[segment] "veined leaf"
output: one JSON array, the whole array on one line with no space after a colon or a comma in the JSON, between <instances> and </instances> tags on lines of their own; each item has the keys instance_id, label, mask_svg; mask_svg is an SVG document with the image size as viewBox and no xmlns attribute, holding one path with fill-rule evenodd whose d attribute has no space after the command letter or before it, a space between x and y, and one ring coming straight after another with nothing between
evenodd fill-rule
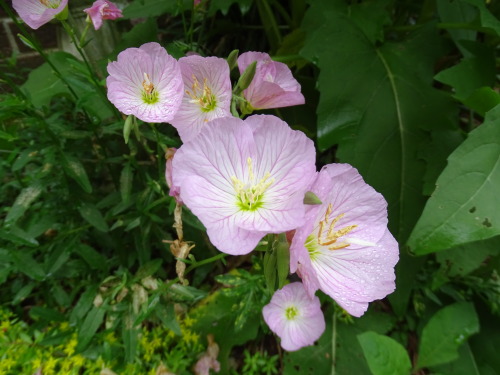
<instances>
[{"instance_id":1,"label":"veined leaf","mask_svg":"<svg viewBox=\"0 0 500 375\"><path fill-rule=\"evenodd\" d=\"M369 331L357 336L359 342L362 348L370 369L373 375L401 375L410 374L411 364L408 354L403 346L392 338Z\"/></svg>"},{"instance_id":2,"label":"veined leaf","mask_svg":"<svg viewBox=\"0 0 500 375\"><path fill-rule=\"evenodd\" d=\"M483 240L500 234L500 197L498 193L500 184L500 128L497 123L500 118L500 105L487 114L485 121L481 126L470 133L468 138L448 157L448 165L438 179L436 189L426 205L423 213L411 235L407 245L417 254L425 254L443 250L474 241Z\"/></svg>"}]
</instances>

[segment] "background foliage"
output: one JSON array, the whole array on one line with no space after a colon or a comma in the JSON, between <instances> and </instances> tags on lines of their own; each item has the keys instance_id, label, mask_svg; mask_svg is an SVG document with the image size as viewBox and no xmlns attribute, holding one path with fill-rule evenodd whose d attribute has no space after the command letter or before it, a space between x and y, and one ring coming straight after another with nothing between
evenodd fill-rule
<instances>
[{"instance_id":1,"label":"background foliage","mask_svg":"<svg viewBox=\"0 0 500 375\"><path fill-rule=\"evenodd\" d=\"M27 28L18 23L19 38L46 57L46 63L24 75L14 56L4 56L1 63L0 124L0 221L0 303L3 311L0 332L0 374L34 373L41 363L47 373L89 374L111 370L117 373L160 374L168 368L177 374L190 373L199 355L206 350L207 334L213 334L220 347L221 373L270 374L394 374L493 375L500 371L497 349L500 345L500 210L500 115L497 68L500 37L500 2L493 0L436 0L416 1L380 0L210 0L195 8L189 0L136 0L126 3L123 20L117 23L120 37L112 53L86 62L66 52L45 53ZM401 258L397 268L397 290L386 300L375 302L361 319L352 319L323 297L328 328L315 346L284 354L261 320L261 309L271 295L263 273L264 253L259 251L249 256L223 258L209 242L199 221L187 212L183 213L185 238L196 244L188 261L188 285L177 284L174 259L165 240L173 240L173 202L164 181L164 148L181 145L174 128L167 125L135 124L127 145L123 140L124 119L105 98L106 63L124 49L159 40L175 58L193 50L204 55L227 56L233 49L265 51L292 67L306 98L306 105L272 111L314 139L319 150L317 167L332 162L350 163L389 201L389 226L400 245ZM9 5L0 0L2 7L10 13Z\"/></svg>"}]
</instances>

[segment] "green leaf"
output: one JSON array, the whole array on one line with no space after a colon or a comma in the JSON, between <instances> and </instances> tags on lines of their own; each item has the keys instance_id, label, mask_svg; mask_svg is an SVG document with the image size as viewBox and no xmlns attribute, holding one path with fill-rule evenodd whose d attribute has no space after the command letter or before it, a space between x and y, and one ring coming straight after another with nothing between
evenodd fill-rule
<instances>
[{"instance_id":1,"label":"green leaf","mask_svg":"<svg viewBox=\"0 0 500 375\"><path fill-rule=\"evenodd\" d=\"M120 191L122 199L124 202L128 202L130 199L132 188L133 178L132 167L130 163L127 163L122 170L120 177Z\"/></svg>"},{"instance_id":2,"label":"green leaf","mask_svg":"<svg viewBox=\"0 0 500 375\"><path fill-rule=\"evenodd\" d=\"M101 213L97 207L90 203L86 203L82 202L78 210L83 218L90 224L100 231L105 232L109 231L109 228Z\"/></svg>"},{"instance_id":3,"label":"green leaf","mask_svg":"<svg viewBox=\"0 0 500 375\"><path fill-rule=\"evenodd\" d=\"M215 15L219 9L223 15L226 16L232 4L237 3L239 6L241 13L244 14L249 10L254 0L210 0L209 5L209 12L208 14L210 17Z\"/></svg>"},{"instance_id":4,"label":"green leaf","mask_svg":"<svg viewBox=\"0 0 500 375\"><path fill-rule=\"evenodd\" d=\"M420 368L434 366L450 362L458 358L458 348L462 344L473 334L479 332L479 322L476 313L472 304L463 302L450 305L440 310L432 316L422 332L417 367Z\"/></svg>"},{"instance_id":5,"label":"green leaf","mask_svg":"<svg viewBox=\"0 0 500 375\"><path fill-rule=\"evenodd\" d=\"M463 101L464 104L484 117L487 112L491 110L495 107L500 104L500 94L496 91L490 87L481 87L476 90L469 96Z\"/></svg>"},{"instance_id":6,"label":"green leaf","mask_svg":"<svg viewBox=\"0 0 500 375\"><path fill-rule=\"evenodd\" d=\"M428 130L451 129L456 126L453 117L456 111L454 102L443 93L433 88L433 73L435 60L442 54L440 40L433 25L426 25L399 42L373 43L362 24L383 14L384 2L376 2L382 9L375 13L373 9L357 8L356 19L352 19L352 9L361 5L348 6L342 1L312 2L304 18L302 27L307 31L306 42L301 54L318 65L320 72L318 80L320 99L317 111L318 117L318 145L321 151L338 144L337 155L340 161L349 163L356 167L367 182L385 196L389 206L389 228L400 242L405 241L418 218L425 201L421 193L423 185L424 163L416 158L420 147L430 139Z\"/></svg>"},{"instance_id":7,"label":"green leaf","mask_svg":"<svg viewBox=\"0 0 500 375\"><path fill-rule=\"evenodd\" d=\"M147 18L160 16L167 13L177 13L178 9L178 1L152 0L135 0L125 7L123 11L123 15L124 19Z\"/></svg>"},{"instance_id":8,"label":"green leaf","mask_svg":"<svg viewBox=\"0 0 500 375\"><path fill-rule=\"evenodd\" d=\"M411 363L408 354L403 346L392 338L372 332L366 332L357 336L359 342L362 348L370 369L373 375L399 375L410 374L411 368Z\"/></svg>"},{"instance_id":9,"label":"green leaf","mask_svg":"<svg viewBox=\"0 0 500 375\"><path fill-rule=\"evenodd\" d=\"M468 138L449 157L447 166L437 181L437 188L427 203L423 213L415 227L407 244L415 253L420 255L447 249L470 242L486 239L500 234L500 212L497 208L500 204L498 190L500 183L500 129L497 125L500 118L500 105L487 114L485 121L482 125L470 133Z\"/></svg>"},{"instance_id":10,"label":"green leaf","mask_svg":"<svg viewBox=\"0 0 500 375\"><path fill-rule=\"evenodd\" d=\"M18 270L34 280L41 281L45 279L46 273L41 264L36 261L26 250L12 250L11 254L15 264Z\"/></svg>"},{"instance_id":11,"label":"green leaf","mask_svg":"<svg viewBox=\"0 0 500 375\"><path fill-rule=\"evenodd\" d=\"M75 324L80 322L84 317L93 305L93 301L96 296L97 292L97 286L89 286L81 295L78 301L72 310L70 316L69 320L71 324Z\"/></svg>"},{"instance_id":12,"label":"green leaf","mask_svg":"<svg viewBox=\"0 0 500 375\"><path fill-rule=\"evenodd\" d=\"M284 241L280 241L277 246L276 250L277 258L277 265L278 285L278 289L281 289L284 285L287 279L288 274L290 269L289 265L290 261L290 254L289 247L285 237Z\"/></svg>"},{"instance_id":13,"label":"green leaf","mask_svg":"<svg viewBox=\"0 0 500 375\"><path fill-rule=\"evenodd\" d=\"M434 368L431 369L444 375L480 375L474 356L467 342L458 349L459 355L458 359L448 364L432 367Z\"/></svg>"},{"instance_id":14,"label":"green leaf","mask_svg":"<svg viewBox=\"0 0 500 375\"><path fill-rule=\"evenodd\" d=\"M440 252L436 254L437 261L441 264L441 268L445 270L449 276L464 276L480 267L490 256L500 254L500 235L486 240L468 243L458 247Z\"/></svg>"},{"instance_id":15,"label":"green leaf","mask_svg":"<svg viewBox=\"0 0 500 375\"><path fill-rule=\"evenodd\" d=\"M130 134L132 130L132 129L135 125L134 117L133 115L129 115L126 119L124 124L123 131L123 135L125 143L126 144L128 144Z\"/></svg>"},{"instance_id":16,"label":"green leaf","mask_svg":"<svg viewBox=\"0 0 500 375\"><path fill-rule=\"evenodd\" d=\"M479 11L479 17L480 25L485 28L490 29L498 36L500 36L500 20L491 13L486 6L486 2L482 0L459 0L468 3L476 7Z\"/></svg>"},{"instance_id":17,"label":"green leaf","mask_svg":"<svg viewBox=\"0 0 500 375\"><path fill-rule=\"evenodd\" d=\"M91 268L95 270L100 270L104 271L107 270L107 258L88 245L81 243L76 248L76 253L80 255Z\"/></svg>"},{"instance_id":18,"label":"green leaf","mask_svg":"<svg viewBox=\"0 0 500 375\"><path fill-rule=\"evenodd\" d=\"M13 222L20 218L34 201L39 197L43 190L41 186L36 184L23 189L17 197L14 203L10 209L5 220L6 223Z\"/></svg>"},{"instance_id":19,"label":"green leaf","mask_svg":"<svg viewBox=\"0 0 500 375\"><path fill-rule=\"evenodd\" d=\"M476 90L484 86L494 86L496 74L495 56L492 48L482 43L469 41L462 41L461 44L470 52L471 56L464 59L458 64L439 73L435 76L435 79L452 87L455 93L455 97L462 102L466 99Z\"/></svg>"},{"instance_id":20,"label":"green leaf","mask_svg":"<svg viewBox=\"0 0 500 375\"><path fill-rule=\"evenodd\" d=\"M79 160L72 156L62 153L61 156L61 163L66 174L77 182L87 194L92 192L92 187L86 172L82 164Z\"/></svg>"},{"instance_id":21,"label":"green leaf","mask_svg":"<svg viewBox=\"0 0 500 375\"><path fill-rule=\"evenodd\" d=\"M39 245L38 241L29 234L20 228L16 226L11 226L8 231L7 231L0 227L0 238L14 243L28 246L35 247Z\"/></svg>"},{"instance_id":22,"label":"green leaf","mask_svg":"<svg viewBox=\"0 0 500 375\"><path fill-rule=\"evenodd\" d=\"M264 269L263 271L266 283L267 288L271 293L275 291L276 285L277 270L276 268L277 258L276 251L270 249L267 250L264 255L263 264Z\"/></svg>"},{"instance_id":23,"label":"green leaf","mask_svg":"<svg viewBox=\"0 0 500 375\"><path fill-rule=\"evenodd\" d=\"M150 261L141 266L139 270L137 272L134 278L134 280L138 281L152 275L159 270L164 260L160 259L156 259L151 261Z\"/></svg>"},{"instance_id":24,"label":"green leaf","mask_svg":"<svg viewBox=\"0 0 500 375\"><path fill-rule=\"evenodd\" d=\"M155 18L149 18L144 22L140 23L136 25L129 31L123 34L121 40L115 48L113 53L116 55L127 48L133 47L137 47L145 43L153 41L157 41L158 27ZM165 3L167 2L161 0L157 0Z\"/></svg>"},{"instance_id":25,"label":"green leaf","mask_svg":"<svg viewBox=\"0 0 500 375\"><path fill-rule=\"evenodd\" d=\"M475 7L462 1L437 0L437 9L441 22L453 24L466 24L471 23L476 19L478 12ZM465 29L446 29L457 46L465 57L470 56L470 52L464 48L460 42L465 40L470 41L476 41L477 31Z\"/></svg>"},{"instance_id":26,"label":"green leaf","mask_svg":"<svg viewBox=\"0 0 500 375\"><path fill-rule=\"evenodd\" d=\"M79 329L78 334L78 344L76 350L77 352L81 352L86 349L92 339L99 328L103 322L105 314L105 310L101 307L96 307L94 306L89 312L86 316L85 319Z\"/></svg>"},{"instance_id":27,"label":"green leaf","mask_svg":"<svg viewBox=\"0 0 500 375\"><path fill-rule=\"evenodd\" d=\"M125 360L128 364L134 362L137 350L138 345L138 341L139 331L137 327L133 326L133 323L135 319L132 313L127 313L124 317L122 333L122 338L124 343L125 351Z\"/></svg>"}]
</instances>

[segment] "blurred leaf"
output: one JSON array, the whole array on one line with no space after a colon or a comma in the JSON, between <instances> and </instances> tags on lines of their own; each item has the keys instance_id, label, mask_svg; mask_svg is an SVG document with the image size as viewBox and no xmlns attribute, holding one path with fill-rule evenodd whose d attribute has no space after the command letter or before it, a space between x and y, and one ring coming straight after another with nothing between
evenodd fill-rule
<instances>
[{"instance_id":1,"label":"blurred leaf","mask_svg":"<svg viewBox=\"0 0 500 375\"><path fill-rule=\"evenodd\" d=\"M479 11L479 17L480 25L485 28L491 29L498 36L500 36L500 22L497 17L491 13L488 9L486 5L487 2L482 0L458 0L463 2L468 3L476 7Z\"/></svg>"},{"instance_id":2,"label":"blurred leaf","mask_svg":"<svg viewBox=\"0 0 500 375\"><path fill-rule=\"evenodd\" d=\"M287 279L290 269L289 265L290 261L290 255L289 246L287 242L285 237L277 246L276 250L277 256L277 265L278 285L278 289L281 289L284 285Z\"/></svg>"},{"instance_id":3,"label":"blurred leaf","mask_svg":"<svg viewBox=\"0 0 500 375\"><path fill-rule=\"evenodd\" d=\"M71 324L76 324L81 322L81 321L93 305L93 301L96 296L97 292L97 286L89 286L81 295L78 301L72 310L70 316L69 320Z\"/></svg>"},{"instance_id":4,"label":"blurred leaf","mask_svg":"<svg viewBox=\"0 0 500 375\"><path fill-rule=\"evenodd\" d=\"M359 342L362 348L370 369L373 375L391 375L389 374L399 375L410 374L411 368L411 363L408 354L403 346L392 338L369 331L357 336Z\"/></svg>"},{"instance_id":5,"label":"blurred leaf","mask_svg":"<svg viewBox=\"0 0 500 375\"><path fill-rule=\"evenodd\" d=\"M465 58L459 63L437 74L434 79L450 86L454 89L455 97L462 102L469 97L475 90L485 86L493 86L495 82L496 71L494 50L489 46L482 43L470 41L462 41L461 44L470 52L472 56Z\"/></svg>"},{"instance_id":6,"label":"blurred leaf","mask_svg":"<svg viewBox=\"0 0 500 375\"><path fill-rule=\"evenodd\" d=\"M155 273L159 270L163 262L162 259L157 259L150 261L141 266L139 270L137 272L134 278L134 280L138 281L143 279L154 274Z\"/></svg>"},{"instance_id":7,"label":"blurred leaf","mask_svg":"<svg viewBox=\"0 0 500 375\"><path fill-rule=\"evenodd\" d=\"M437 0L437 10L442 22L453 24L463 24L472 23L476 18L478 14L477 8L463 1ZM476 41L477 31L465 29L446 29L455 43L462 53L465 58L471 55L471 53L463 47L461 41Z\"/></svg>"},{"instance_id":8,"label":"blurred leaf","mask_svg":"<svg viewBox=\"0 0 500 375\"><path fill-rule=\"evenodd\" d=\"M444 375L480 375L475 359L468 343L466 343L458 348L459 355L458 359L448 364L433 367L432 370L435 372L440 373Z\"/></svg>"},{"instance_id":9,"label":"blurred leaf","mask_svg":"<svg viewBox=\"0 0 500 375\"><path fill-rule=\"evenodd\" d=\"M39 245L38 241L29 234L20 228L15 226L11 226L8 231L0 227L0 238L11 242L28 246L35 247Z\"/></svg>"},{"instance_id":10,"label":"blurred leaf","mask_svg":"<svg viewBox=\"0 0 500 375\"><path fill-rule=\"evenodd\" d=\"M100 211L93 204L89 203L82 202L78 210L83 218L90 224L100 231L105 232L109 231L109 228Z\"/></svg>"},{"instance_id":11,"label":"blurred leaf","mask_svg":"<svg viewBox=\"0 0 500 375\"><path fill-rule=\"evenodd\" d=\"M464 104L484 117L487 112L491 110L495 107L500 104L500 97L499 93L490 87L481 87L476 90L469 96L463 101Z\"/></svg>"},{"instance_id":12,"label":"blurred leaf","mask_svg":"<svg viewBox=\"0 0 500 375\"><path fill-rule=\"evenodd\" d=\"M20 218L34 201L39 197L43 190L41 186L36 184L23 189L17 197L15 201L9 211L5 220L6 223L13 222Z\"/></svg>"},{"instance_id":13,"label":"blurred leaf","mask_svg":"<svg viewBox=\"0 0 500 375\"><path fill-rule=\"evenodd\" d=\"M81 352L86 349L92 339L103 322L105 313L105 310L101 307L96 307L94 306L89 312L86 316L85 319L79 328L78 335L78 344L76 350L77 352Z\"/></svg>"},{"instance_id":14,"label":"blurred leaf","mask_svg":"<svg viewBox=\"0 0 500 375\"><path fill-rule=\"evenodd\" d=\"M264 253L263 264L263 271L266 283L268 289L271 293L275 291L276 286L277 268L276 270L277 257L276 253L273 249L269 249Z\"/></svg>"},{"instance_id":15,"label":"blurred leaf","mask_svg":"<svg viewBox=\"0 0 500 375\"><path fill-rule=\"evenodd\" d=\"M178 1L152 0L135 0L127 5L123 11L123 18L126 19L147 18L160 16L167 13L174 14L178 12Z\"/></svg>"},{"instance_id":16,"label":"blurred leaf","mask_svg":"<svg viewBox=\"0 0 500 375\"><path fill-rule=\"evenodd\" d=\"M120 191L122 199L124 202L128 202L130 199L132 189L133 175L132 168L130 163L127 163L122 170L120 177Z\"/></svg>"},{"instance_id":17,"label":"blurred leaf","mask_svg":"<svg viewBox=\"0 0 500 375\"><path fill-rule=\"evenodd\" d=\"M100 270L104 271L108 268L107 265L107 258L88 245L82 243L76 246L75 252L81 256L90 267L94 270Z\"/></svg>"},{"instance_id":18,"label":"blurred leaf","mask_svg":"<svg viewBox=\"0 0 500 375\"><path fill-rule=\"evenodd\" d=\"M166 328L170 329L173 332L178 336L182 335L181 329L176 316L173 302L165 306L161 306L157 309L158 313L157 314L160 319Z\"/></svg>"},{"instance_id":19,"label":"blurred leaf","mask_svg":"<svg viewBox=\"0 0 500 375\"><path fill-rule=\"evenodd\" d=\"M479 321L473 306L471 303L462 302L447 306L434 314L424 328L422 332L417 365L420 368L434 366L450 362L458 358L458 348L473 334L479 332Z\"/></svg>"},{"instance_id":20,"label":"blurred leaf","mask_svg":"<svg viewBox=\"0 0 500 375\"><path fill-rule=\"evenodd\" d=\"M232 4L237 3L239 6L241 13L243 14L247 13L251 6L254 0L209 0L209 11L208 16L214 16L216 12L220 10L223 15L226 16ZM205 2L208 0L202 0Z\"/></svg>"},{"instance_id":21,"label":"blurred leaf","mask_svg":"<svg viewBox=\"0 0 500 375\"><path fill-rule=\"evenodd\" d=\"M447 166L437 181L437 188L427 203L423 213L411 235L408 244L413 251L419 255L448 249L469 242L486 239L500 234L500 212L497 208L500 204L498 190L500 183L500 129L497 125L500 114L500 106L487 113L485 121L481 126L470 133L468 138L450 155Z\"/></svg>"},{"instance_id":22,"label":"blurred leaf","mask_svg":"<svg viewBox=\"0 0 500 375\"><path fill-rule=\"evenodd\" d=\"M134 362L137 350L138 345L139 329L133 325L134 320L135 320L132 313L127 313L124 317L122 332L122 338L124 343L125 351L125 362L130 363Z\"/></svg>"},{"instance_id":23,"label":"blurred leaf","mask_svg":"<svg viewBox=\"0 0 500 375\"><path fill-rule=\"evenodd\" d=\"M41 281L45 279L46 273L41 264L36 261L26 250L12 250L11 254L15 264L18 270L34 280Z\"/></svg>"},{"instance_id":24,"label":"blurred leaf","mask_svg":"<svg viewBox=\"0 0 500 375\"><path fill-rule=\"evenodd\" d=\"M468 243L458 247L440 252L436 254L437 261L441 264L441 268L447 270L447 274L451 276L463 276L475 270L490 256L500 254L500 235L486 240Z\"/></svg>"},{"instance_id":25,"label":"blurred leaf","mask_svg":"<svg viewBox=\"0 0 500 375\"><path fill-rule=\"evenodd\" d=\"M92 187L86 172L83 166L79 160L72 156L62 153L61 154L61 163L66 174L70 177L74 179L82 188L86 193L92 193Z\"/></svg>"},{"instance_id":26,"label":"blurred leaf","mask_svg":"<svg viewBox=\"0 0 500 375\"><path fill-rule=\"evenodd\" d=\"M65 316L59 312L55 310L48 308L36 306L30 309L29 312L30 317L34 319L42 319L46 321L47 322L61 322L65 321Z\"/></svg>"},{"instance_id":27,"label":"blurred leaf","mask_svg":"<svg viewBox=\"0 0 500 375\"><path fill-rule=\"evenodd\" d=\"M480 319L481 331L476 335L470 338L469 343L471 349L478 368L481 375L497 375L500 368L500 357L498 354L498 349L500 346L500 326L498 323L498 315L494 315L484 309L478 309Z\"/></svg>"},{"instance_id":28,"label":"blurred leaf","mask_svg":"<svg viewBox=\"0 0 500 375\"><path fill-rule=\"evenodd\" d=\"M155 19L149 17L147 20L134 26L131 30L123 34L121 40L115 48L114 51L116 55L127 48L137 48L143 44L149 42L157 41L158 27ZM157 0L165 3L167 3L161 0Z\"/></svg>"}]
</instances>

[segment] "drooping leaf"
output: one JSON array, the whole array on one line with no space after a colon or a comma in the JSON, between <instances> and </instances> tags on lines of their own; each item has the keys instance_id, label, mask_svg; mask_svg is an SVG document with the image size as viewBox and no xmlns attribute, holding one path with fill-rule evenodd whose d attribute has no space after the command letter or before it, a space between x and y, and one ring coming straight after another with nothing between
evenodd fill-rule
<instances>
[{"instance_id":1,"label":"drooping leaf","mask_svg":"<svg viewBox=\"0 0 500 375\"><path fill-rule=\"evenodd\" d=\"M404 347L399 343L390 337L378 334L374 332L369 331L357 336L359 342L362 348L369 367L373 375L399 375L410 374L411 364L408 354Z\"/></svg>"},{"instance_id":2,"label":"drooping leaf","mask_svg":"<svg viewBox=\"0 0 500 375\"><path fill-rule=\"evenodd\" d=\"M497 125L500 117L500 106L487 113L485 121L481 126L470 133L468 138L450 155L447 166L437 181L437 188L427 203L423 213L415 227L407 243L416 254L424 254L447 249L470 242L486 239L500 234L500 212L497 208L500 204L498 189L500 185L500 129Z\"/></svg>"},{"instance_id":3,"label":"drooping leaf","mask_svg":"<svg viewBox=\"0 0 500 375\"><path fill-rule=\"evenodd\" d=\"M450 362L458 358L458 348L473 334L479 332L479 322L473 304L464 302L447 306L435 313L424 328L422 332L417 365L418 368L430 367Z\"/></svg>"}]
</instances>

